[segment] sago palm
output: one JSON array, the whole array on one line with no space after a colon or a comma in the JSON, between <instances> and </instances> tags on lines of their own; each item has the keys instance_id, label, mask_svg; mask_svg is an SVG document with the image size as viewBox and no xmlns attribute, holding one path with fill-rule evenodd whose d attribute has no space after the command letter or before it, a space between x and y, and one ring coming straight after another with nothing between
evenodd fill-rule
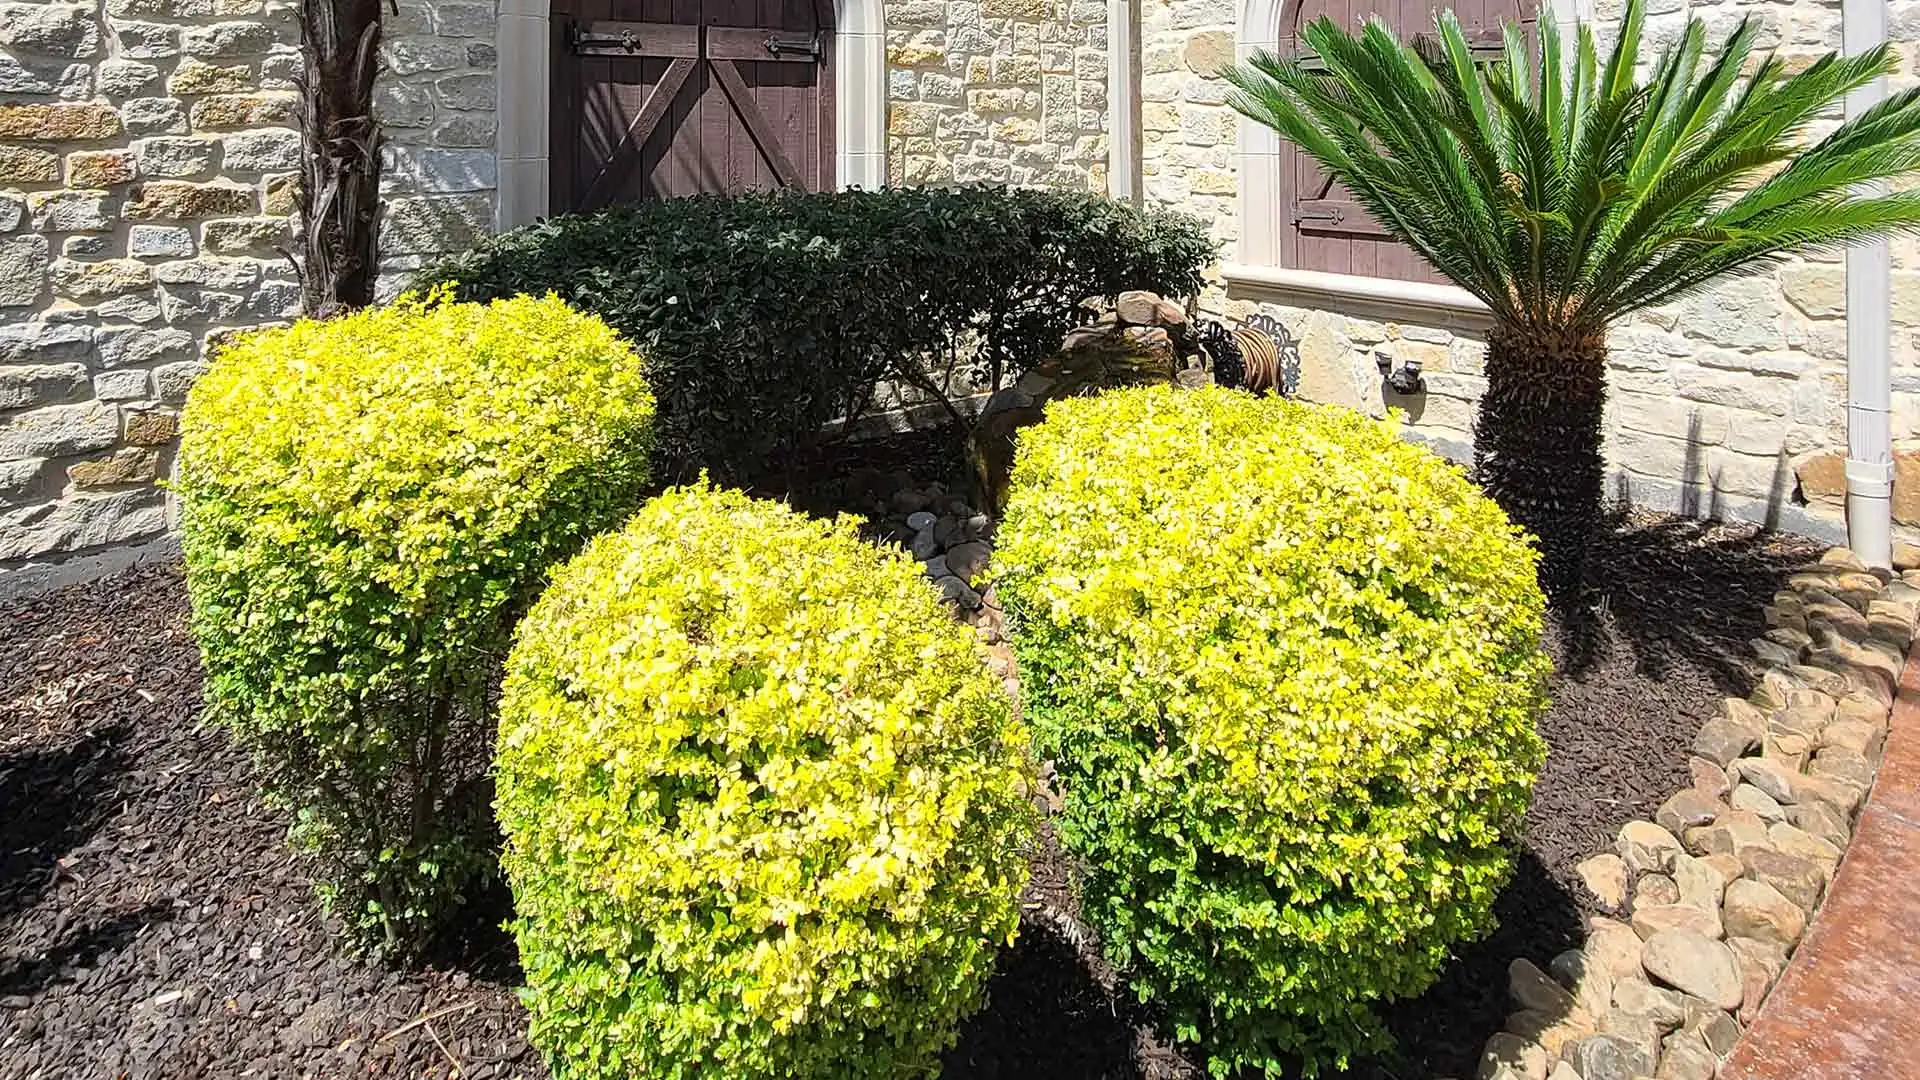
<instances>
[{"instance_id":1,"label":"sago palm","mask_svg":"<svg viewBox=\"0 0 1920 1080\"><path fill-rule=\"evenodd\" d=\"M1226 71L1235 108L1298 144L1393 234L1491 310L1484 393L1475 426L1475 468L1484 487L1543 544L1543 584L1561 597L1581 580L1586 545L1600 514L1607 329L1630 312L1685 296L1724 275L1756 271L1788 254L1920 225L1920 191L1885 193L1867 185L1920 167L1920 89L1899 93L1809 145L1808 130L1846 94L1892 69L1886 47L1850 57L1827 55L1794 74L1780 58L1753 54L1757 27L1745 21L1713 52L1699 19L1639 77L1636 70L1644 17L1642 0L1631 0L1610 55L1601 62L1592 27L1579 26L1570 48L1547 16L1533 36L1509 23L1498 58L1477 57L1451 11L1409 46L1376 21L1352 35L1323 17L1303 32L1317 63L1263 54Z\"/></svg>"}]
</instances>

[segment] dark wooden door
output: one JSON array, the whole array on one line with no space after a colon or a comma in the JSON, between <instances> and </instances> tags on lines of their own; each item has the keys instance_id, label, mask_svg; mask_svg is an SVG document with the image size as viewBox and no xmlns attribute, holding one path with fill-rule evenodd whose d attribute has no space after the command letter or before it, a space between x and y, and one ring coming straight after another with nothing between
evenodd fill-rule
<instances>
[{"instance_id":1,"label":"dark wooden door","mask_svg":"<svg viewBox=\"0 0 1920 1080\"><path fill-rule=\"evenodd\" d=\"M552 18L555 50L551 123L551 206L554 212L585 211L615 203L702 193L793 188L822 191L834 186L831 0L557 0Z\"/></svg>"},{"instance_id":2,"label":"dark wooden door","mask_svg":"<svg viewBox=\"0 0 1920 1080\"><path fill-rule=\"evenodd\" d=\"M1344 187L1333 182L1312 158L1284 139L1281 144L1280 168L1287 219L1281 223L1280 259L1284 266L1366 276L1430 282L1447 280L1412 250L1393 240ZM1431 0L1298 0L1282 29L1281 53L1295 55L1310 53L1299 31L1323 15L1350 30L1358 30L1370 16L1379 15L1403 39L1434 31L1435 19ZM1531 24L1535 19L1533 0L1453 0L1451 5L1477 51L1487 49L1489 57L1498 56L1502 19Z\"/></svg>"}]
</instances>

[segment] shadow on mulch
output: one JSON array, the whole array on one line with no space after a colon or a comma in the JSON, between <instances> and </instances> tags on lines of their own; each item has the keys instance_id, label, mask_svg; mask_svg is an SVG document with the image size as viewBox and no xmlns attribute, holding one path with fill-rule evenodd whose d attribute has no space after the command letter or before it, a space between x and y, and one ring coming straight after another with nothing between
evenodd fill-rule
<instances>
[{"instance_id":1,"label":"shadow on mulch","mask_svg":"<svg viewBox=\"0 0 1920 1080\"><path fill-rule=\"evenodd\" d=\"M546 1074L527 1047L503 892L477 897L468 932L436 946L419 969L400 971L337 954L302 872L284 851L285 818L254 798L250 766L221 734L197 727L199 679L177 566L158 566L32 600L0 603L0 934L0 1079L90 1075L217 1080L286 1075L537 1080ZM1745 641L1761 632L1761 610L1787 571L1819 555L1819 545L1747 529L1624 515L1602 540L1593 614L1550 630L1554 705L1540 725L1551 750L1522 833L1515 877L1496 903L1500 929L1458 955L1426 995L1382 1009L1399 1052L1348 1071L1349 1080L1391 1080L1474 1075L1481 1043L1505 1020L1506 965L1521 955L1543 964L1575 942L1590 908L1571 867L1686 782L1687 746L1722 695L1746 689ZM1205 1069L1173 1049L1115 979L1078 923L1065 861L1055 852L1037 857L1018 944L1002 956L985 1010L968 1021L946 1071L955 1080L1197 1080ZM937 450L906 440L868 469L911 472ZM823 500L845 504L873 485L872 473Z\"/></svg>"},{"instance_id":2,"label":"shadow on mulch","mask_svg":"<svg viewBox=\"0 0 1920 1080\"><path fill-rule=\"evenodd\" d=\"M34 904L64 873L57 860L86 841L120 805L116 799L117 779L130 765L125 724L90 731L70 744L0 756L0 828L0 920Z\"/></svg>"}]
</instances>

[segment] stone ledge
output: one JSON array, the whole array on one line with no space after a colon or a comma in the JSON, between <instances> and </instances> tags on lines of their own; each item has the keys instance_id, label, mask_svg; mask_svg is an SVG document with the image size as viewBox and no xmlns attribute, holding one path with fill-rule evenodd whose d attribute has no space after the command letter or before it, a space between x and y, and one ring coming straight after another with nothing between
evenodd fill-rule
<instances>
[{"instance_id":1,"label":"stone ledge","mask_svg":"<svg viewBox=\"0 0 1920 1080\"><path fill-rule=\"evenodd\" d=\"M1852 841L1818 917L1779 984L1720 1074L1723 1080L1842 1080L1920 1076L1913 1049L1920 1040L1920 1017L1913 1008L1920 997L1920 821L1920 647L1908 655L1879 772Z\"/></svg>"}]
</instances>

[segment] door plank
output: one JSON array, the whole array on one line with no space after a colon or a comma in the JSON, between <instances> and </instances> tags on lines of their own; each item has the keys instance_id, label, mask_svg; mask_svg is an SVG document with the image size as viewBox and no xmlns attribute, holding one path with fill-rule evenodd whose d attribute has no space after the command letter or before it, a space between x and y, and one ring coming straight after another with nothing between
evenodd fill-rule
<instances>
[{"instance_id":1,"label":"door plank","mask_svg":"<svg viewBox=\"0 0 1920 1080\"><path fill-rule=\"evenodd\" d=\"M580 200L581 209L594 207L594 198L608 182L616 164L624 164L626 158L638 154L640 145L645 143L662 117L672 105L687 77L696 64L694 60L679 57L670 63L660 82L656 84L620 140L588 185Z\"/></svg>"},{"instance_id":2,"label":"door plank","mask_svg":"<svg viewBox=\"0 0 1920 1080\"><path fill-rule=\"evenodd\" d=\"M786 153L776 133L759 109L733 61L710 59L709 64L727 96L763 155L773 168L775 175L784 186L804 188L800 172Z\"/></svg>"}]
</instances>

